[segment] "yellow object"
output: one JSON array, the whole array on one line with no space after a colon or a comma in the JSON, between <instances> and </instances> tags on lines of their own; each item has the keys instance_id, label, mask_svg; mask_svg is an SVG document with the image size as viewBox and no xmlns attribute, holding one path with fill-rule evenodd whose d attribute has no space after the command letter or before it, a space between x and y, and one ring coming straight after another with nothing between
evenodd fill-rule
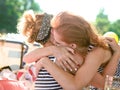
<instances>
[{"instance_id":1,"label":"yellow object","mask_svg":"<svg viewBox=\"0 0 120 90\"><path fill-rule=\"evenodd\" d=\"M115 39L118 44L119 40L119 39L117 34L113 32L106 32L103 36L107 37L111 37Z\"/></svg>"}]
</instances>

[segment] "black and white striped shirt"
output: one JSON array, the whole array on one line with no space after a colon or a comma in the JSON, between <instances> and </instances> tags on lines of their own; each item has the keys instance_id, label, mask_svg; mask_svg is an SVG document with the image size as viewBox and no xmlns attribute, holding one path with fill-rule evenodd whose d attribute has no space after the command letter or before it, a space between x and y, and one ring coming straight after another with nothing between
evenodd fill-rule
<instances>
[{"instance_id":1,"label":"black and white striped shirt","mask_svg":"<svg viewBox=\"0 0 120 90\"><path fill-rule=\"evenodd\" d=\"M39 72L37 78L35 82L35 88L34 86L35 90L64 90L62 88L58 83L50 74L51 73L48 73L46 69L42 68ZM52 57L49 57L51 61L52 59L52 61L56 58Z\"/></svg>"}]
</instances>

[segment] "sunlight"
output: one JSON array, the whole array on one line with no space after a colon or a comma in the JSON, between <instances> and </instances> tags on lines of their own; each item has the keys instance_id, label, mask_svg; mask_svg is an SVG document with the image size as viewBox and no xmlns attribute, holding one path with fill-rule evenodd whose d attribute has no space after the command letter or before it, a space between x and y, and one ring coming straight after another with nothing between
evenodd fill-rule
<instances>
[{"instance_id":1,"label":"sunlight","mask_svg":"<svg viewBox=\"0 0 120 90\"><path fill-rule=\"evenodd\" d=\"M109 18L110 21L115 21L115 20L120 18L120 13L118 12L120 8L120 5L118 5L120 2L119 0L75 0L77 1L73 0L34 0L39 3L40 6L43 11L48 13L55 14L61 11L70 11L82 16L91 21L94 21L96 17L96 16L99 12L100 9L103 8L105 9L105 14L107 14Z\"/></svg>"}]
</instances>

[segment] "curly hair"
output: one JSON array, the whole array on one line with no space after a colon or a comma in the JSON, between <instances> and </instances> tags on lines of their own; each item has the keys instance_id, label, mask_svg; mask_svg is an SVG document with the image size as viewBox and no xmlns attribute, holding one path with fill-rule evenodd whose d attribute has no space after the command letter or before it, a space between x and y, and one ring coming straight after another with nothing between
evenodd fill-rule
<instances>
[{"instance_id":1,"label":"curly hair","mask_svg":"<svg viewBox=\"0 0 120 90\"><path fill-rule=\"evenodd\" d=\"M46 40L47 42L47 40L49 36L49 35L48 33L47 38L45 37L43 38L46 38L42 40L40 39L41 37L38 38L41 40L36 40L39 33L43 32L41 29L41 28L43 24L44 23L46 23L42 21L44 21L44 16L45 18L46 13L35 14L33 11L34 10L27 10L29 11L25 11L22 16L18 21L17 28L18 32L22 34L26 37L27 41L27 42L32 43L36 41L43 44L43 42L44 44ZM52 18L49 18L49 22L51 19ZM45 33L44 34L47 32L45 31L44 30ZM50 22L49 23L50 25Z\"/></svg>"}]
</instances>

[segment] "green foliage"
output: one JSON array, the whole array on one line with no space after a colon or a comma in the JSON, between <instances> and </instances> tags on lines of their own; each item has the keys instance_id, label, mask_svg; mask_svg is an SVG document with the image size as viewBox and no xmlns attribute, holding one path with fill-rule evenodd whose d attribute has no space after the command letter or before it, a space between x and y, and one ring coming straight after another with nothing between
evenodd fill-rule
<instances>
[{"instance_id":1,"label":"green foliage","mask_svg":"<svg viewBox=\"0 0 120 90\"><path fill-rule=\"evenodd\" d=\"M111 25L109 29L109 31L113 31L114 32L120 37L120 19L118 20L111 24Z\"/></svg>"},{"instance_id":2,"label":"green foliage","mask_svg":"<svg viewBox=\"0 0 120 90\"><path fill-rule=\"evenodd\" d=\"M0 33L17 33L16 27L17 23L17 19L22 15L24 11L29 9L33 9L35 11L43 11L41 10L40 10L39 5L35 2L33 1L35 0L0 0Z\"/></svg>"},{"instance_id":3,"label":"green foliage","mask_svg":"<svg viewBox=\"0 0 120 90\"><path fill-rule=\"evenodd\" d=\"M118 20L114 22L110 22L108 18L108 17L109 16L104 14L104 9L101 9L99 13L96 17L95 26L96 26L99 33L103 34L110 31L115 32L120 38L120 20Z\"/></svg>"},{"instance_id":4,"label":"green foliage","mask_svg":"<svg viewBox=\"0 0 120 90\"><path fill-rule=\"evenodd\" d=\"M40 5L39 7L38 3L34 2L34 0L0 0L0 33L17 33L17 31L16 27L18 18L22 15L25 10L27 10L31 9L35 11L36 12L44 12L40 9ZM96 15L96 19L95 24L98 30L101 34L103 34L109 31L112 31L116 33L120 38L120 20L116 20L116 21L111 23L108 18L108 17L109 16L104 14L104 9L101 9L97 16Z\"/></svg>"},{"instance_id":5,"label":"green foliage","mask_svg":"<svg viewBox=\"0 0 120 90\"><path fill-rule=\"evenodd\" d=\"M101 9L99 13L96 18L96 26L99 32L102 34L108 31L108 30L110 26L110 21L108 20L108 16L104 14L104 9Z\"/></svg>"}]
</instances>

